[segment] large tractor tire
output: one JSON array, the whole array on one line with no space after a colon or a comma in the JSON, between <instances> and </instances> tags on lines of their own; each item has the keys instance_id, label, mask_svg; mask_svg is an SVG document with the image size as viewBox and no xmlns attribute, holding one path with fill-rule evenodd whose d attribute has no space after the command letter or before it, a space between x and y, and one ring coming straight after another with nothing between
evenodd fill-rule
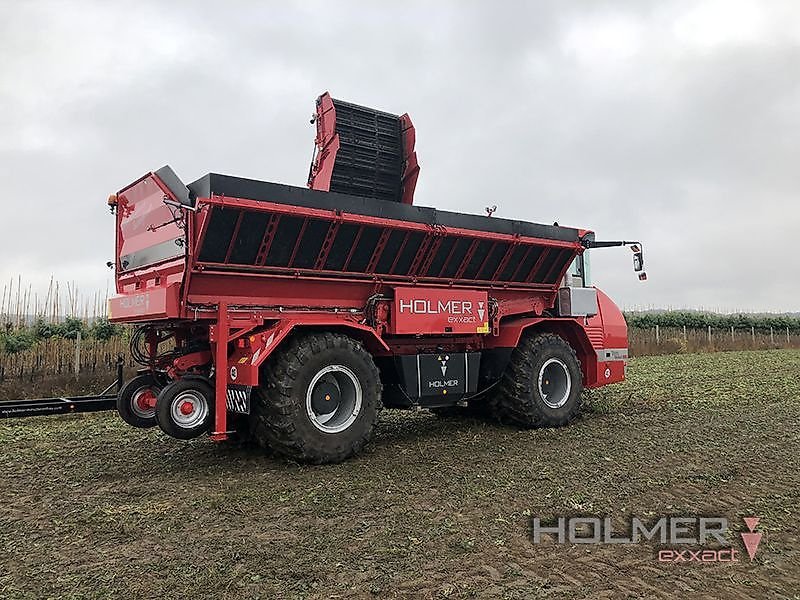
<instances>
[{"instance_id":1,"label":"large tractor tire","mask_svg":"<svg viewBox=\"0 0 800 600\"><path fill-rule=\"evenodd\" d=\"M327 332L306 334L292 339L266 365L262 386L254 391L251 406L251 429L254 437L260 444L294 460L316 464L340 462L359 452L371 437L382 406L381 397L382 389L378 370L371 356L359 342L345 335Z\"/></svg>"},{"instance_id":2,"label":"large tractor tire","mask_svg":"<svg viewBox=\"0 0 800 600\"><path fill-rule=\"evenodd\" d=\"M149 372L137 376L127 382L120 391L117 397L117 409L123 421L134 427L141 428L148 428L156 426L156 399L163 386Z\"/></svg>"},{"instance_id":3,"label":"large tractor tire","mask_svg":"<svg viewBox=\"0 0 800 600\"><path fill-rule=\"evenodd\" d=\"M514 351L500 384L500 390L494 400L496 415L501 422L513 424L524 428L545 427L559 427L567 424L575 418L579 412L583 385L580 364L573 348L559 336L547 332L522 339Z\"/></svg>"}]
</instances>

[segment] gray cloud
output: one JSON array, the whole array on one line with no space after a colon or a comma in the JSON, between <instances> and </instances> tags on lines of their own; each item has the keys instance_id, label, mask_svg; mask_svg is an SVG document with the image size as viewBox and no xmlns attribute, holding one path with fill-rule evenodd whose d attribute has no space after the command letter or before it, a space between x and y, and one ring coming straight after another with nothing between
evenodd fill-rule
<instances>
[{"instance_id":1,"label":"gray cloud","mask_svg":"<svg viewBox=\"0 0 800 600\"><path fill-rule=\"evenodd\" d=\"M582 226L596 231L599 238L636 238L645 241L650 281L641 285L630 271L629 253L616 249L594 252L594 280L624 306L688 306L718 309L796 310L800 291L792 236L800 221L796 198L800 177L794 164L800 145L800 11L793 2L740 2L553 2L496 4L461 2L394 6L363 3L219 3L0 3L0 182L3 191L0 230L0 280L18 272L37 285L51 276L74 281L86 292L106 287L110 275L103 265L113 252L113 227L104 205L107 195L147 171L169 162L186 181L211 171L304 185L314 132L307 119L320 92L396 112L408 111L416 123L421 170L417 203L478 213L495 203L501 216Z\"/></svg>"}]
</instances>

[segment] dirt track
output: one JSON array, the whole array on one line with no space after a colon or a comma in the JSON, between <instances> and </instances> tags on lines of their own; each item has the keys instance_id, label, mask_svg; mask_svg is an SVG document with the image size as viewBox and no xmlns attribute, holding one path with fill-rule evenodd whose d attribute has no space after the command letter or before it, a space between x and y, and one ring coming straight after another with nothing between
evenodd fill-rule
<instances>
[{"instance_id":1,"label":"dirt track","mask_svg":"<svg viewBox=\"0 0 800 600\"><path fill-rule=\"evenodd\" d=\"M0 597L315 597L444 597L575 598L663 597L798 598L800 593L800 542L797 523L800 510L800 350L640 358L631 363L628 383L592 396L590 407L573 427L556 430L518 431L483 422L385 411L377 437L362 456L338 466L302 467L244 449L220 447L203 440L182 444L154 430L131 430L109 414L0 422ZM726 516L739 531L743 516L759 515L764 539L752 563L736 535L730 541L740 552L740 562L726 565L659 564L654 557L658 547L647 541L633 546L534 545L529 535L530 516L585 514L620 518L684 514Z\"/></svg>"}]
</instances>

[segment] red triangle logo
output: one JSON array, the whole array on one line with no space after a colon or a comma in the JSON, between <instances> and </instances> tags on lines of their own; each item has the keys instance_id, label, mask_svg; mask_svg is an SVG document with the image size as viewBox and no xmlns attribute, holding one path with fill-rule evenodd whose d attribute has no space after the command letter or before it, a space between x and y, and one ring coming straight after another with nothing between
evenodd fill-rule
<instances>
[{"instance_id":1,"label":"red triangle logo","mask_svg":"<svg viewBox=\"0 0 800 600\"><path fill-rule=\"evenodd\" d=\"M754 532L754 531L758 524L761 518L755 517L746 517L743 519L746 525L750 532Z\"/></svg>"},{"instance_id":2,"label":"red triangle logo","mask_svg":"<svg viewBox=\"0 0 800 600\"><path fill-rule=\"evenodd\" d=\"M754 533L750 532L748 533L743 533L741 534L744 545L751 560L753 560L758 548L760 542L762 537L762 533Z\"/></svg>"}]
</instances>

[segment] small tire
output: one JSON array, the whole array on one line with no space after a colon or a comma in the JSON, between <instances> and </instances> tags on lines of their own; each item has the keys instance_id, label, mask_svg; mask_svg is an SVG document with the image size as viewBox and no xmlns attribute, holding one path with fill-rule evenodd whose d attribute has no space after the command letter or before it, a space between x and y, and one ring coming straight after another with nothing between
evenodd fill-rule
<instances>
[{"instance_id":1,"label":"small tire","mask_svg":"<svg viewBox=\"0 0 800 600\"><path fill-rule=\"evenodd\" d=\"M156 405L156 417L159 427L168 435L175 438L186 440L198 437L206 433L210 430L214 420L214 390L209 384L202 380L194 379L171 381L159 394Z\"/></svg>"},{"instance_id":2,"label":"small tire","mask_svg":"<svg viewBox=\"0 0 800 600\"><path fill-rule=\"evenodd\" d=\"M580 409L583 384L580 363L573 348L562 338L554 334L544 333L522 339L513 353L500 384L500 390L494 400L495 413L500 422L513 424L523 428L546 427L558 427L566 425L576 417Z\"/></svg>"},{"instance_id":3,"label":"small tire","mask_svg":"<svg viewBox=\"0 0 800 600\"><path fill-rule=\"evenodd\" d=\"M163 386L149 372L137 376L127 382L118 393L116 406L119 414L124 422L136 428L149 428L157 426L155 401Z\"/></svg>"},{"instance_id":4,"label":"small tire","mask_svg":"<svg viewBox=\"0 0 800 600\"><path fill-rule=\"evenodd\" d=\"M316 464L341 462L360 451L372 436L382 405L380 375L372 358L360 342L342 334L326 332L307 334L293 338L266 364L262 386L253 390L251 429L254 438L264 447L297 461Z\"/></svg>"}]
</instances>

